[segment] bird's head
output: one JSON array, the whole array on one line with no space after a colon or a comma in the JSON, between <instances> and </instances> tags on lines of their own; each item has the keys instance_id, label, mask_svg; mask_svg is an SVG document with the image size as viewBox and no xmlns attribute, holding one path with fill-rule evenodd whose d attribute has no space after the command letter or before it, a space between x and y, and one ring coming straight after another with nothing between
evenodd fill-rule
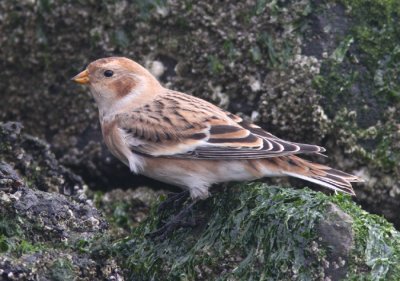
<instances>
[{"instance_id":1,"label":"bird's head","mask_svg":"<svg viewBox=\"0 0 400 281\"><path fill-rule=\"evenodd\" d=\"M153 98L161 86L157 80L147 70L137 63L127 58L121 57L109 57L96 60L89 64L87 68L71 79L76 83L89 85L91 93L96 101L100 111L104 114L112 110L117 111L126 106L132 106L132 103L139 105L149 99Z\"/></svg>"}]
</instances>

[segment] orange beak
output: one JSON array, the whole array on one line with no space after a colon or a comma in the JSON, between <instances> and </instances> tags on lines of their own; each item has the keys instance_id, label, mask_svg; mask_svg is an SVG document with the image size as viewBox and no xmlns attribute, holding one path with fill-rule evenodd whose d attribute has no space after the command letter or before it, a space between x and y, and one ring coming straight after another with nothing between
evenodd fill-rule
<instances>
[{"instance_id":1,"label":"orange beak","mask_svg":"<svg viewBox=\"0 0 400 281\"><path fill-rule=\"evenodd\" d=\"M71 80L73 81L80 84L86 84L90 82L89 77L89 73L87 69L74 76Z\"/></svg>"}]
</instances>

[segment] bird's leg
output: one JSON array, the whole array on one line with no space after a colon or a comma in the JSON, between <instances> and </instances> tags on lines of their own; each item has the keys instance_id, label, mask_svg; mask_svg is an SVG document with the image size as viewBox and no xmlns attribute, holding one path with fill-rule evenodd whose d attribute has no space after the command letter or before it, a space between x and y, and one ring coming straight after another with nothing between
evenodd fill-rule
<instances>
[{"instance_id":1,"label":"bird's leg","mask_svg":"<svg viewBox=\"0 0 400 281\"><path fill-rule=\"evenodd\" d=\"M157 238L161 240L164 240L167 236L180 227L192 227L196 225L195 219L193 215L193 206L198 202L196 201L192 201L192 202L184 207L179 213L175 215L161 227L154 231L146 235L147 236L151 238Z\"/></svg>"},{"instance_id":2,"label":"bird's leg","mask_svg":"<svg viewBox=\"0 0 400 281\"><path fill-rule=\"evenodd\" d=\"M187 199L189 197L190 193L188 190L177 193L174 193L170 194L166 200L160 203L160 204L157 211L160 213L169 208L172 206L173 208L177 208L178 206L182 205L183 201Z\"/></svg>"}]
</instances>

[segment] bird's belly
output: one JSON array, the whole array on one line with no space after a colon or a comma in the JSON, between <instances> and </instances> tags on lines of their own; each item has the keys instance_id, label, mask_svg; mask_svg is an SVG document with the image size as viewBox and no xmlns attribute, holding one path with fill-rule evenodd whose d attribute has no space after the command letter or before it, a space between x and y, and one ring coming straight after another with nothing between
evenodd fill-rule
<instances>
[{"instance_id":1,"label":"bird's belly","mask_svg":"<svg viewBox=\"0 0 400 281\"><path fill-rule=\"evenodd\" d=\"M251 165L249 165L247 160L222 161L208 160L188 160L159 158L147 158L142 174L155 179L184 188L195 186L210 186L210 184L233 181L243 181L252 180L263 177L263 174L258 171Z\"/></svg>"}]
</instances>

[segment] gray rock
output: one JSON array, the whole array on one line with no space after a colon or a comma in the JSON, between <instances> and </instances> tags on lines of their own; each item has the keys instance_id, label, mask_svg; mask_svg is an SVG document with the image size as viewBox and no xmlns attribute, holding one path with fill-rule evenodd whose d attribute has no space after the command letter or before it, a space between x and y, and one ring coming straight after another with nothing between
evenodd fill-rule
<instances>
[{"instance_id":1,"label":"gray rock","mask_svg":"<svg viewBox=\"0 0 400 281\"><path fill-rule=\"evenodd\" d=\"M111 280L122 280L120 267L109 257L102 259L89 253L85 248L89 244L107 231L107 223L98 210L94 208L83 192L84 183L80 178L58 163L45 142L39 140L21 133L21 124L9 122L4 124L0 124L0 266L0 280L78 280L102 280L107 277ZM58 193L70 190L71 197ZM98 270L99 265L104 266L107 270Z\"/></svg>"},{"instance_id":2,"label":"gray rock","mask_svg":"<svg viewBox=\"0 0 400 281\"><path fill-rule=\"evenodd\" d=\"M246 1L223 3L219 1L192 3L185 1L101 1L83 0L78 2L30 1L3 0L0 4L0 60L2 69L0 115L1 120L18 120L24 123L27 132L49 142L62 163L83 177L88 184L101 188L151 185L157 188L160 183L133 176L126 167L109 154L102 143L96 109L86 90L71 83L69 79L93 59L111 55L121 55L133 58L154 71L166 86L201 97L254 121L278 136L295 141L315 143L327 147L330 158L327 162L335 167L364 176L367 182L356 189L359 199L368 210L382 214L397 224L400 190L398 114L399 109L398 52L399 35L396 28L399 13L395 3L378 1Z\"/></svg>"},{"instance_id":3,"label":"gray rock","mask_svg":"<svg viewBox=\"0 0 400 281\"><path fill-rule=\"evenodd\" d=\"M325 275L331 280L341 280L346 277L348 270L349 257L351 254L351 250L354 246L354 234L352 229L352 225L354 222L351 216L340 209L337 205L329 204L326 209L327 213L327 219L320 220L318 227L318 232L320 236L319 240L327 250L327 258L325 271Z\"/></svg>"}]
</instances>

